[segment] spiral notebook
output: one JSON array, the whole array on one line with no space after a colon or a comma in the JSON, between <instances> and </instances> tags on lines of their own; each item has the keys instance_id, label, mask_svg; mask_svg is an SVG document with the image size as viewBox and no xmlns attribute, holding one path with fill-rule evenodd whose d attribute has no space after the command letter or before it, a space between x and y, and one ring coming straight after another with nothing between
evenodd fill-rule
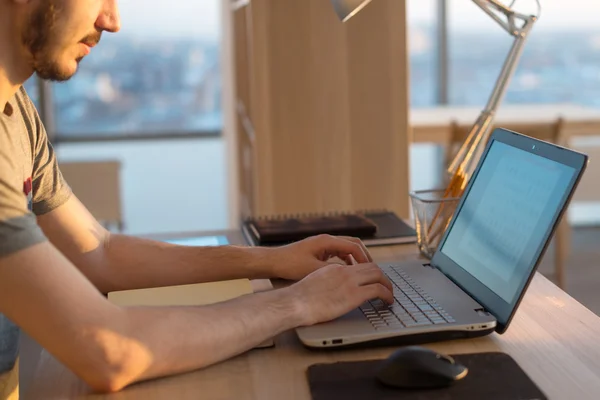
<instances>
[{"instance_id":1,"label":"spiral notebook","mask_svg":"<svg viewBox=\"0 0 600 400\"><path fill-rule=\"evenodd\" d=\"M360 238L367 246L388 245L408 243L414 243L416 239L416 231L393 212L388 210L370 210L353 212L308 214L263 217L246 219L241 227L248 244L255 246L275 246L287 244L320 234L329 234L337 236L350 236Z\"/></svg>"}]
</instances>

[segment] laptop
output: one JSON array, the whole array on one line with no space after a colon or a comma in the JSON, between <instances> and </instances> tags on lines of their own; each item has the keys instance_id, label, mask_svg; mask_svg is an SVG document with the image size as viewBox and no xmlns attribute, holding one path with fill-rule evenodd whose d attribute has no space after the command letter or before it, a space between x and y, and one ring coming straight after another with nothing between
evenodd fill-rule
<instances>
[{"instance_id":1,"label":"laptop","mask_svg":"<svg viewBox=\"0 0 600 400\"><path fill-rule=\"evenodd\" d=\"M532 278L558 224L568 205L587 164L587 156L580 153L503 129L496 129L492 134L473 175L463 194L452 219L432 259L379 265L393 283L395 302L390 306L377 299L364 303L360 307L333 321L295 329L299 338L306 347L320 348L371 345L401 345L484 336L495 331L500 334L506 331Z\"/></svg>"}]
</instances>

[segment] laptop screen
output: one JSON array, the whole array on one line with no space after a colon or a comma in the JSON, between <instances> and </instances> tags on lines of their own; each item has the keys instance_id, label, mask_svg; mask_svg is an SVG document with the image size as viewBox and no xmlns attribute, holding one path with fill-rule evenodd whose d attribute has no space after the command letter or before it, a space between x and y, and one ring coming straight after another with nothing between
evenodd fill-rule
<instances>
[{"instance_id":1,"label":"laptop screen","mask_svg":"<svg viewBox=\"0 0 600 400\"><path fill-rule=\"evenodd\" d=\"M492 140L462 200L458 210L434 260L439 262L440 269L466 290L476 294L476 299L498 318L500 323L508 321L533 270L536 266L560 212L575 184L581 169L497 140ZM488 290L477 288L482 285Z\"/></svg>"}]
</instances>

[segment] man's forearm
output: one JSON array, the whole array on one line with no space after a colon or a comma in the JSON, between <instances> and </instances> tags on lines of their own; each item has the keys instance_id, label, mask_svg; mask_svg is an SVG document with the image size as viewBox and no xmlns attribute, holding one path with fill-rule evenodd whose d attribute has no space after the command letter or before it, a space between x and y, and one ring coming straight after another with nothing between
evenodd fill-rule
<instances>
[{"instance_id":1,"label":"man's forearm","mask_svg":"<svg viewBox=\"0 0 600 400\"><path fill-rule=\"evenodd\" d=\"M85 275L104 293L111 291L194 283L243 278L267 278L271 275L266 268L268 251L264 249L232 246L204 247L194 247L180 246L139 238L122 235L111 234L107 236L101 245L95 250L82 256L80 260L75 262Z\"/></svg>"},{"instance_id":2,"label":"man's forearm","mask_svg":"<svg viewBox=\"0 0 600 400\"><path fill-rule=\"evenodd\" d=\"M277 334L303 324L301 306L295 300L289 288L246 296L231 301L210 306L182 308L133 308L126 310L127 326L122 334L115 338L117 343L103 343L112 348L128 349L125 353L120 353L114 364L113 370L103 376L109 376L109 390L117 390L136 381L199 369L232 357L252 348ZM128 342L136 345L118 343L124 338Z\"/></svg>"}]
</instances>

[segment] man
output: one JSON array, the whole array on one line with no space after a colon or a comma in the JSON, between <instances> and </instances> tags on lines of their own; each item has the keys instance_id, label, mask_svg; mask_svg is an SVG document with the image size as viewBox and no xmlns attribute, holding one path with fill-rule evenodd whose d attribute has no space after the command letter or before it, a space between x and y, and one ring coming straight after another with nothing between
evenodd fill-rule
<instances>
[{"instance_id":1,"label":"man","mask_svg":"<svg viewBox=\"0 0 600 400\"><path fill-rule=\"evenodd\" d=\"M34 73L44 79L62 81L74 76L80 62L99 41L103 31L118 32L120 25L117 0L0 0L0 312L6 316L0 318L0 374L12 368L16 359L17 326L25 331L97 391L116 391L136 381L202 368L241 353L271 337L294 327L313 324L339 317L369 299L377 297L392 302L391 284L372 261L364 245L357 239L321 236L276 249L234 247L194 248L177 246L109 233L99 225L71 192L59 172L53 151L39 117L21 85ZM241 278L276 277L300 281L286 288L248 296L211 306L191 307L120 308L108 302L102 294L110 291ZM333 257L344 260L346 265L330 264Z\"/></svg>"}]
</instances>

